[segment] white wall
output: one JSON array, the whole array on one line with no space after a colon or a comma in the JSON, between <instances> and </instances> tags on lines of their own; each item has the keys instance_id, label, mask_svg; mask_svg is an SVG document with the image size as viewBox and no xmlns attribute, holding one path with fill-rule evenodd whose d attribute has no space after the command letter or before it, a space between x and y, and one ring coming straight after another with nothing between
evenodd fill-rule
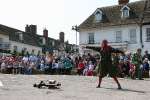
<instances>
[{"instance_id":1,"label":"white wall","mask_svg":"<svg viewBox=\"0 0 150 100\"><path fill-rule=\"evenodd\" d=\"M2 42L9 42L9 36L7 35L0 34L0 38L2 38Z\"/></svg>"},{"instance_id":2,"label":"white wall","mask_svg":"<svg viewBox=\"0 0 150 100\"><path fill-rule=\"evenodd\" d=\"M99 44L101 43L103 39L107 39L110 42L116 42L116 31L122 31L122 42L128 41L130 40L130 36L129 35L130 29L136 29L137 44L136 42L136 44L132 44L128 43L127 50L132 51L130 52L134 52L137 50L135 49L141 48L140 37L140 30L139 26L135 25L120 25L122 26L117 26L109 27L98 29L84 30L80 30L79 37L79 43L80 47L82 45L88 45L88 33L94 33L95 35L95 42L97 45L101 45ZM143 50L150 50L150 43L146 42L144 42L144 46L145 45ZM145 37L146 27L150 27L150 26L144 26L143 29L143 41L145 41Z\"/></svg>"},{"instance_id":3,"label":"white wall","mask_svg":"<svg viewBox=\"0 0 150 100\"><path fill-rule=\"evenodd\" d=\"M17 49L20 53L23 48L27 48L27 50L30 54L31 53L33 49L34 51L34 53L37 54L39 50L41 52L42 52L42 48L40 47L38 47L30 45L17 42L13 41L10 41L11 45L11 50L14 50L14 46L17 46Z\"/></svg>"}]
</instances>

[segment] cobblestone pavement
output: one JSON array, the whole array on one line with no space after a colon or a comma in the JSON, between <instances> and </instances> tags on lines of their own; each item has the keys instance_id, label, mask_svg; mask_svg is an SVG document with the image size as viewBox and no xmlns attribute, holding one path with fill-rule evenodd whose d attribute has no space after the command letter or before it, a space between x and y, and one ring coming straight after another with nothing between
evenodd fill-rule
<instances>
[{"instance_id":1,"label":"cobblestone pavement","mask_svg":"<svg viewBox=\"0 0 150 100\"><path fill-rule=\"evenodd\" d=\"M96 88L97 78L97 77L74 76L70 76L60 75L62 76L54 75L8 75L0 74L0 80L3 86L0 86L0 100L150 100L150 79L140 80L123 79L119 79L123 89L118 91L116 83L110 78L104 78L102 82L102 88ZM34 83L39 81L40 80L50 80L48 79L53 79L58 81L62 83L62 85L60 89L49 89L45 88L41 89L35 88L33 86Z\"/></svg>"}]
</instances>

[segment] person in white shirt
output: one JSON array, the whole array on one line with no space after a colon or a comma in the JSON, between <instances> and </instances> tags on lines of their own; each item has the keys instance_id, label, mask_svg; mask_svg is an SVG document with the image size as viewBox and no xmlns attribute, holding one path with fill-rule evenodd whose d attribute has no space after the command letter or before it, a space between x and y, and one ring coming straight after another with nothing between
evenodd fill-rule
<instances>
[{"instance_id":1,"label":"person in white shirt","mask_svg":"<svg viewBox=\"0 0 150 100\"><path fill-rule=\"evenodd\" d=\"M29 57L28 56L24 56L22 60L23 60L24 63L27 63L29 61Z\"/></svg>"},{"instance_id":2,"label":"person in white shirt","mask_svg":"<svg viewBox=\"0 0 150 100\"><path fill-rule=\"evenodd\" d=\"M4 73L6 69L6 65L4 61L1 63L1 73Z\"/></svg>"}]
</instances>

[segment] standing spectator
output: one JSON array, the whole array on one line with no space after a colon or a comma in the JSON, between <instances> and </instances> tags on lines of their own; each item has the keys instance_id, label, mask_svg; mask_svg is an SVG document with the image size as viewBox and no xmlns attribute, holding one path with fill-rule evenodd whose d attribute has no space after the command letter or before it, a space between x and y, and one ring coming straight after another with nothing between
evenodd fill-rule
<instances>
[{"instance_id":1,"label":"standing spectator","mask_svg":"<svg viewBox=\"0 0 150 100\"><path fill-rule=\"evenodd\" d=\"M144 56L143 57L143 61L146 57L150 62L150 55L146 49Z\"/></svg>"},{"instance_id":2,"label":"standing spectator","mask_svg":"<svg viewBox=\"0 0 150 100\"><path fill-rule=\"evenodd\" d=\"M137 49L137 52L133 54L132 61L132 63L135 65L136 69L135 67L135 72L136 78L140 79L138 80L143 80L142 77L142 69L141 64L142 66L142 60L141 49Z\"/></svg>"}]
</instances>

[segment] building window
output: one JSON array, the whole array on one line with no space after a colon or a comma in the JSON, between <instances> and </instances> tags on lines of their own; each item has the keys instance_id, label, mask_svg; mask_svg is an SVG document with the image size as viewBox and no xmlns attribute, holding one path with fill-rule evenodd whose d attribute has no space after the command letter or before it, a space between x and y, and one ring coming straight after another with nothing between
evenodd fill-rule
<instances>
[{"instance_id":1,"label":"building window","mask_svg":"<svg viewBox=\"0 0 150 100\"><path fill-rule=\"evenodd\" d=\"M131 29L129 34L130 38L130 43L136 43L137 42L136 37L136 29Z\"/></svg>"},{"instance_id":2,"label":"building window","mask_svg":"<svg viewBox=\"0 0 150 100\"><path fill-rule=\"evenodd\" d=\"M44 45L46 44L46 40L45 37L43 37L42 42L43 46Z\"/></svg>"},{"instance_id":3,"label":"building window","mask_svg":"<svg viewBox=\"0 0 150 100\"><path fill-rule=\"evenodd\" d=\"M94 33L89 33L88 41L89 39L88 43L90 44L94 44Z\"/></svg>"},{"instance_id":4,"label":"building window","mask_svg":"<svg viewBox=\"0 0 150 100\"><path fill-rule=\"evenodd\" d=\"M99 9L97 9L94 13L95 17L95 21L96 23L101 21L102 19L103 14L101 10Z\"/></svg>"},{"instance_id":5,"label":"building window","mask_svg":"<svg viewBox=\"0 0 150 100\"><path fill-rule=\"evenodd\" d=\"M130 8L129 7L125 5L121 10L122 14L122 18L128 18L129 16L129 12Z\"/></svg>"},{"instance_id":6,"label":"building window","mask_svg":"<svg viewBox=\"0 0 150 100\"><path fill-rule=\"evenodd\" d=\"M52 46L55 46L55 41L52 41Z\"/></svg>"},{"instance_id":7,"label":"building window","mask_svg":"<svg viewBox=\"0 0 150 100\"><path fill-rule=\"evenodd\" d=\"M19 40L21 40L22 42L23 38L23 33L19 31L14 33L16 34L14 35L18 35L19 36Z\"/></svg>"},{"instance_id":8,"label":"building window","mask_svg":"<svg viewBox=\"0 0 150 100\"><path fill-rule=\"evenodd\" d=\"M123 18L125 18L129 17L129 11L127 10L123 10L122 15Z\"/></svg>"},{"instance_id":9,"label":"building window","mask_svg":"<svg viewBox=\"0 0 150 100\"><path fill-rule=\"evenodd\" d=\"M147 28L146 31L146 41L150 42L150 28Z\"/></svg>"},{"instance_id":10,"label":"building window","mask_svg":"<svg viewBox=\"0 0 150 100\"><path fill-rule=\"evenodd\" d=\"M116 42L122 42L122 32L120 31L116 31Z\"/></svg>"},{"instance_id":11,"label":"building window","mask_svg":"<svg viewBox=\"0 0 150 100\"><path fill-rule=\"evenodd\" d=\"M95 15L95 20L96 22L100 22L102 19L102 13L101 13L98 11Z\"/></svg>"},{"instance_id":12,"label":"building window","mask_svg":"<svg viewBox=\"0 0 150 100\"><path fill-rule=\"evenodd\" d=\"M23 34L21 32L19 35L19 40L21 40L22 42L23 38Z\"/></svg>"}]
</instances>

